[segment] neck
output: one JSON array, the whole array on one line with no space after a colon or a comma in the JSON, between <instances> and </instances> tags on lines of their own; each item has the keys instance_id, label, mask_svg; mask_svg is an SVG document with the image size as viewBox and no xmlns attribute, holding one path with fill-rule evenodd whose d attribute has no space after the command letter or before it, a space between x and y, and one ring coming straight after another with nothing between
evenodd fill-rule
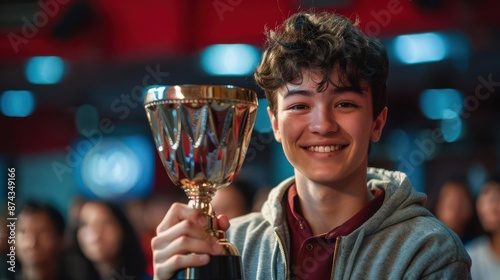
<instances>
[{"instance_id":1,"label":"neck","mask_svg":"<svg viewBox=\"0 0 500 280\"><path fill-rule=\"evenodd\" d=\"M313 235L325 233L341 225L352 217L364 207L369 201L373 199L373 196L366 186L366 171L363 172L364 176L353 176L354 180L345 180L334 185L320 185L305 179L305 177L296 175L297 190L300 202L302 213L311 228Z\"/></svg>"},{"instance_id":2,"label":"neck","mask_svg":"<svg viewBox=\"0 0 500 280\"><path fill-rule=\"evenodd\" d=\"M57 264L53 263L45 263L41 265L24 265L22 271L22 279L39 280L49 280L56 279L57 273Z\"/></svg>"}]
</instances>

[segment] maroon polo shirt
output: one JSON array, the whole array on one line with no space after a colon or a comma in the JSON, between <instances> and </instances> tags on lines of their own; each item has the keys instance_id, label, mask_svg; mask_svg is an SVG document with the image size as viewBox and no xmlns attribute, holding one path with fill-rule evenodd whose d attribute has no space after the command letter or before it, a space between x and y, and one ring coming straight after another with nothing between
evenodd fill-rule
<instances>
[{"instance_id":1,"label":"maroon polo shirt","mask_svg":"<svg viewBox=\"0 0 500 280\"><path fill-rule=\"evenodd\" d=\"M327 275L329 280L332 273L333 257L336 239L339 236L344 236L349 234L359 227L373 215L382 205L384 198L384 189L372 189L371 191L374 197L368 204L352 217L341 225L324 234L313 236L310 228L307 222L302 215L295 183L289 189L285 200L287 212L287 219L291 234L291 248L290 257L291 267L290 272L292 277L296 277L296 279L325 279Z\"/></svg>"}]
</instances>

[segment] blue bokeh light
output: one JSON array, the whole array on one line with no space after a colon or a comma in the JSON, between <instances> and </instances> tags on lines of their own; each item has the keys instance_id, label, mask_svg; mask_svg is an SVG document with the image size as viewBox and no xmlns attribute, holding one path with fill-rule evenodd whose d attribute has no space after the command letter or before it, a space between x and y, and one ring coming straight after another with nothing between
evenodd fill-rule
<instances>
[{"instance_id":1,"label":"blue bokeh light","mask_svg":"<svg viewBox=\"0 0 500 280\"><path fill-rule=\"evenodd\" d=\"M211 75L230 76L242 76L251 74L258 64L260 57L260 50L253 46L245 44L216 44L208 47L201 53L201 65L204 71Z\"/></svg>"},{"instance_id":2,"label":"blue bokeh light","mask_svg":"<svg viewBox=\"0 0 500 280\"><path fill-rule=\"evenodd\" d=\"M143 197L149 194L152 187L154 164L153 152L154 150L150 142L144 136L136 135L128 135L130 136L112 137L105 138L95 144L85 155L81 161L81 167L77 168L76 177L78 183L84 194L88 196L104 199L114 199L118 200L136 197ZM75 150L86 145L77 143ZM89 142L88 138L82 138L79 142Z\"/></svg>"},{"instance_id":3,"label":"blue bokeh light","mask_svg":"<svg viewBox=\"0 0 500 280\"><path fill-rule=\"evenodd\" d=\"M394 40L394 49L396 57L399 61L405 64L412 64L439 61L445 59L449 54L449 48L445 36L438 33L428 32L430 33L412 34L397 36Z\"/></svg>"},{"instance_id":4,"label":"blue bokeh light","mask_svg":"<svg viewBox=\"0 0 500 280\"><path fill-rule=\"evenodd\" d=\"M8 90L3 93L1 97L1 110L4 115L11 117L26 117L32 114L34 110L35 106L35 100L32 92L25 90Z\"/></svg>"},{"instance_id":5,"label":"blue bokeh light","mask_svg":"<svg viewBox=\"0 0 500 280\"><path fill-rule=\"evenodd\" d=\"M440 121L440 128L442 133L443 139L447 142L453 142L458 140L462 134L463 123L462 122L461 117L457 116L456 117L447 119L444 119Z\"/></svg>"},{"instance_id":6,"label":"blue bokeh light","mask_svg":"<svg viewBox=\"0 0 500 280\"><path fill-rule=\"evenodd\" d=\"M55 56L39 56L30 58L26 65L25 71L26 77L28 81L34 84L56 84L61 80L64 75L65 71L65 64L63 60L59 57Z\"/></svg>"},{"instance_id":7,"label":"blue bokeh light","mask_svg":"<svg viewBox=\"0 0 500 280\"><path fill-rule=\"evenodd\" d=\"M463 107L463 99L461 94L458 90L454 89L427 89L422 92L420 98L420 107L422 112L427 118L437 120L447 119L451 119L455 118L461 114Z\"/></svg>"}]
</instances>

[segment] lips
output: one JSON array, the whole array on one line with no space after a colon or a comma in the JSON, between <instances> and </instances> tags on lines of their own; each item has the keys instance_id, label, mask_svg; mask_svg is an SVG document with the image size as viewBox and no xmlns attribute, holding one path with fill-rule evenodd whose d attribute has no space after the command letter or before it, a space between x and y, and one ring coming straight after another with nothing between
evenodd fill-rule
<instances>
[{"instance_id":1,"label":"lips","mask_svg":"<svg viewBox=\"0 0 500 280\"><path fill-rule=\"evenodd\" d=\"M323 153L327 153L337 151L345 148L348 145L329 145L325 146L311 146L307 147L307 150L315 152Z\"/></svg>"}]
</instances>

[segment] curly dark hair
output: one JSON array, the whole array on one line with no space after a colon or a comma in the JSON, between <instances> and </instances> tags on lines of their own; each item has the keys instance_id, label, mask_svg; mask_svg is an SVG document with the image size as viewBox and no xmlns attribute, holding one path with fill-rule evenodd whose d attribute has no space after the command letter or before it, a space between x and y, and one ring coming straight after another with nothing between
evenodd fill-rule
<instances>
[{"instance_id":1,"label":"curly dark hair","mask_svg":"<svg viewBox=\"0 0 500 280\"><path fill-rule=\"evenodd\" d=\"M318 91L324 91L329 84L333 84L331 76L336 69L340 70L339 80L340 86L349 86L358 91L362 91L359 81L364 80L368 82L372 90L373 112L373 119L377 117L386 105L386 83L389 65L387 54L385 48L378 39L364 35L359 28L359 21L353 22L344 16L325 12L319 13L305 13L301 12L293 15L286 20L275 30L266 30L267 40L265 44L262 59L254 74L257 85L263 89L271 109L276 116L276 90L288 83L300 83L302 79L302 69L319 69L322 74L322 79L318 84Z\"/></svg>"}]
</instances>

